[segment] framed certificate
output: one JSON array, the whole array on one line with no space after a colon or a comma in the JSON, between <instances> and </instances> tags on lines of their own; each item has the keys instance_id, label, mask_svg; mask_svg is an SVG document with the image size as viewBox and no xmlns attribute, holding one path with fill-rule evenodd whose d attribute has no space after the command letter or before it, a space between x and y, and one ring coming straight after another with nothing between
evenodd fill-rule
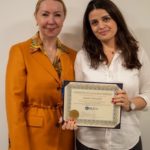
<instances>
[{"instance_id":1,"label":"framed certificate","mask_svg":"<svg viewBox=\"0 0 150 150\"><path fill-rule=\"evenodd\" d=\"M121 107L117 106L112 103L112 99L115 94L116 91L122 88L122 84L120 83L101 83L91 82L71 81L64 81L63 94L64 100L63 119L65 120L69 120L67 119L72 118L76 119L78 127L79 126L97 127L114 128L120 128Z\"/></svg>"}]
</instances>

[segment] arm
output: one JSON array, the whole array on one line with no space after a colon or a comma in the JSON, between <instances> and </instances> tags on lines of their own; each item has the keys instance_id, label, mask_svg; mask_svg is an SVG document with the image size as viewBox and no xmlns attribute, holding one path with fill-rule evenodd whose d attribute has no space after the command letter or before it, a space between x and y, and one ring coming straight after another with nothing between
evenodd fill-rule
<instances>
[{"instance_id":1,"label":"arm","mask_svg":"<svg viewBox=\"0 0 150 150\"><path fill-rule=\"evenodd\" d=\"M10 144L11 150L30 150L29 146L29 142L28 133L26 125L25 114L24 105L25 101L25 97L26 77L26 71L23 56L19 48L20 47L15 46L11 48L8 62L7 66L6 75L6 106L8 125L9 132Z\"/></svg>"},{"instance_id":2,"label":"arm","mask_svg":"<svg viewBox=\"0 0 150 150\"><path fill-rule=\"evenodd\" d=\"M124 110L129 111L131 111L133 108L131 108L132 106L130 105L134 105L134 108L135 106L134 110L141 110L145 108L147 104L145 100L146 99L141 98L143 97L138 96L131 99L129 99L127 94L124 90L121 90L117 91L116 95L115 95L113 100L112 101L113 103L117 105L122 106Z\"/></svg>"},{"instance_id":3,"label":"arm","mask_svg":"<svg viewBox=\"0 0 150 150\"><path fill-rule=\"evenodd\" d=\"M142 64L142 66L140 70L139 71L139 94L137 95L133 98L129 100L128 97L128 96L125 91L121 90L117 92L116 96L114 97L113 102L114 103L123 107L126 111L130 111L131 109L131 104L132 102L135 106L135 109L133 110L142 110L148 108L150 105L150 74L149 66L150 64L148 57L143 49L141 52L140 50L140 60Z\"/></svg>"},{"instance_id":4,"label":"arm","mask_svg":"<svg viewBox=\"0 0 150 150\"><path fill-rule=\"evenodd\" d=\"M146 105L145 104L144 110L145 110L150 107L150 71L149 67L150 65L150 61L147 54L146 54L144 50L142 50L141 54L140 54L142 66L140 70L139 78L140 84L139 94L138 97L141 97L142 100L145 101ZM140 105L140 104L137 100L138 105Z\"/></svg>"},{"instance_id":5,"label":"arm","mask_svg":"<svg viewBox=\"0 0 150 150\"><path fill-rule=\"evenodd\" d=\"M131 103L132 101L135 105L135 110L143 110L147 109L150 105L150 69L149 71L150 62L148 56L143 49L142 51L141 49L139 56L141 58L139 58L142 64L142 66L139 72L139 85L140 87L139 92L139 96L138 94L135 98L131 99Z\"/></svg>"}]
</instances>

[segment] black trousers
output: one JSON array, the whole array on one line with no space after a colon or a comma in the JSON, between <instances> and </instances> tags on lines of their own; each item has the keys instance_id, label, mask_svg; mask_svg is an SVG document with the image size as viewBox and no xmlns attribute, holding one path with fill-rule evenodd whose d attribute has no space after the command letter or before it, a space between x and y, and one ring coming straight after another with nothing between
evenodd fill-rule
<instances>
[{"instance_id":1,"label":"black trousers","mask_svg":"<svg viewBox=\"0 0 150 150\"><path fill-rule=\"evenodd\" d=\"M142 146L142 141L140 136L138 143L132 148L129 150L142 150L143 149Z\"/></svg>"},{"instance_id":2,"label":"black trousers","mask_svg":"<svg viewBox=\"0 0 150 150\"><path fill-rule=\"evenodd\" d=\"M76 146L77 150L98 150L96 149L95 149L87 147L81 143L77 140L76 141ZM142 143L141 138L140 136L138 143L132 148L129 150L142 150Z\"/></svg>"},{"instance_id":3,"label":"black trousers","mask_svg":"<svg viewBox=\"0 0 150 150\"><path fill-rule=\"evenodd\" d=\"M76 150L97 150L92 148L87 147L81 143L76 139Z\"/></svg>"}]
</instances>

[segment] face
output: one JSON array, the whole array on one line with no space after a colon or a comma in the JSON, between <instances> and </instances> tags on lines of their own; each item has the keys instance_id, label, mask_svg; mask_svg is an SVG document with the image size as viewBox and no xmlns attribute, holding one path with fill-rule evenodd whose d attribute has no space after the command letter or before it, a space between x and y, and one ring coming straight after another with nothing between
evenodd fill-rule
<instances>
[{"instance_id":1,"label":"face","mask_svg":"<svg viewBox=\"0 0 150 150\"><path fill-rule=\"evenodd\" d=\"M35 15L36 20L39 27L39 31L41 36L44 38L56 38L57 36L60 32L62 28L65 17L63 6L60 2L53 0L46 0L41 3L38 11Z\"/></svg>"},{"instance_id":2,"label":"face","mask_svg":"<svg viewBox=\"0 0 150 150\"><path fill-rule=\"evenodd\" d=\"M94 9L94 10L90 12L89 16L89 20L91 28L95 36L103 43L103 42L107 42L113 40L115 40L115 36L117 31L117 25L116 23L111 17L108 13L108 12L103 9Z\"/></svg>"}]
</instances>

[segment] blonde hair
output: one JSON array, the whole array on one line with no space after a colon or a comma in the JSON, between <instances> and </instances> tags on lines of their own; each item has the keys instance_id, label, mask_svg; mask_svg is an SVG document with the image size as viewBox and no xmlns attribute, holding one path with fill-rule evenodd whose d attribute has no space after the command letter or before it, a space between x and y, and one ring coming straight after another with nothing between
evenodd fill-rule
<instances>
[{"instance_id":1,"label":"blonde hair","mask_svg":"<svg viewBox=\"0 0 150 150\"><path fill-rule=\"evenodd\" d=\"M37 5L36 3L34 15L36 16L37 13L42 2L46 0L38 0ZM66 16L67 10L64 2L62 1L64 0L53 0L56 1L60 2L63 6L63 8L65 16Z\"/></svg>"}]
</instances>

